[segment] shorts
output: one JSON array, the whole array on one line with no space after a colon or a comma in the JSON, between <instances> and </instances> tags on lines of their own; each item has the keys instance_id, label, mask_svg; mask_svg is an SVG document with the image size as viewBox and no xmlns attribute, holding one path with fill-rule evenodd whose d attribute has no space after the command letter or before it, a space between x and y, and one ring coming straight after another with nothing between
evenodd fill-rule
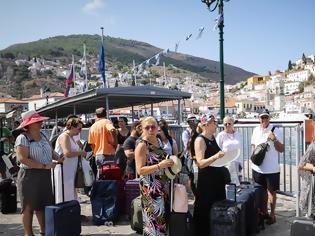
<instances>
[{"instance_id":1,"label":"shorts","mask_svg":"<svg viewBox=\"0 0 315 236\"><path fill-rule=\"evenodd\" d=\"M265 174L257 172L253 170L252 174L255 182L261 185L266 189L267 189L271 192L275 192L275 191L279 190L280 184L280 175L279 171L278 173Z\"/></svg>"}]
</instances>

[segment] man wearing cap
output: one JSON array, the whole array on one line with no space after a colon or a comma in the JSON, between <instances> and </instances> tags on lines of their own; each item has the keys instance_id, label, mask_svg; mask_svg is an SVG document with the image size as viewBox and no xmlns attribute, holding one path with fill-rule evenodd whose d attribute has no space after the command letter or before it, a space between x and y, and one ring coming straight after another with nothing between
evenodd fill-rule
<instances>
[{"instance_id":1,"label":"man wearing cap","mask_svg":"<svg viewBox=\"0 0 315 236\"><path fill-rule=\"evenodd\" d=\"M91 126L89 130L88 143L91 144L93 152L96 158L96 164L99 169L106 161L114 161L114 157L117 144L117 139L116 130L112 123L109 119L106 119L106 112L105 108L101 107L101 108L96 109L96 119L95 123Z\"/></svg>"},{"instance_id":2,"label":"man wearing cap","mask_svg":"<svg viewBox=\"0 0 315 236\"><path fill-rule=\"evenodd\" d=\"M282 143L283 137L282 133L279 128L274 128L273 133L271 129L275 126L270 123L270 114L267 108L260 112L259 117L260 125L256 127L253 131L252 138L251 137L252 150L254 150L256 146L269 140L269 148L261 165L258 166L252 163L253 177L254 181L259 184L263 186L265 190L263 198L263 212L265 215L267 220L267 224L272 224L276 222L275 216L276 198L276 191L279 190L280 180L280 166L278 160L278 153L283 152L284 150L284 146ZM268 200L270 204L270 215L268 215L268 204Z\"/></svg>"}]
</instances>

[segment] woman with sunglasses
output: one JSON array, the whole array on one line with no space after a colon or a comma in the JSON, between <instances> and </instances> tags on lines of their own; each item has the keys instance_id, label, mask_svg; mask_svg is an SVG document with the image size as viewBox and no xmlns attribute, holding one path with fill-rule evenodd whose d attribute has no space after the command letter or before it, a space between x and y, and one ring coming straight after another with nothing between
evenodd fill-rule
<instances>
[{"instance_id":1,"label":"woman with sunglasses","mask_svg":"<svg viewBox=\"0 0 315 236\"><path fill-rule=\"evenodd\" d=\"M214 137L217 127L217 121L213 115L203 115L200 119L200 123L198 124L197 131L199 134L194 143L195 149L195 155L199 169L198 173L198 177L194 207L194 216L193 216L196 227L196 235L210 235L210 211L213 203L222 200L226 199L225 191L225 187L228 170L224 167L215 167L209 166L216 160L224 156L224 152L221 151Z\"/></svg>"},{"instance_id":2,"label":"woman with sunglasses","mask_svg":"<svg viewBox=\"0 0 315 236\"><path fill-rule=\"evenodd\" d=\"M75 188L75 177L77 169L78 162L78 158L80 155L83 159L86 155L86 151L80 149L80 148L74 137L81 133L82 125L83 125L82 121L78 118L70 118L66 123L66 131L61 134L56 141L55 151L59 154L63 154L65 159L63 163L63 170L64 192L64 201L78 200L77 194ZM62 188L61 183L58 177L60 176L60 170L61 172L60 166L57 166L54 171L55 171L56 195L56 203L62 202L61 188Z\"/></svg>"},{"instance_id":3,"label":"woman with sunglasses","mask_svg":"<svg viewBox=\"0 0 315 236\"><path fill-rule=\"evenodd\" d=\"M165 159L164 152L160 146L157 138L158 126L156 119L153 117L146 117L141 123L143 129L142 136L139 140L135 150L136 171L140 176L140 191L142 204L143 224L143 235L157 235L161 236L166 235L167 225L166 221L165 206L166 195L165 190L166 178L165 180L164 169L172 166L175 163L170 159Z\"/></svg>"},{"instance_id":4,"label":"woman with sunglasses","mask_svg":"<svg viewBox=\"0 0 315 236\"><path fill-rule=\"evenodd\" d=\"M234 128L234 120L231 116L226 116L223 120L224 129L217 135L216 140L221 150L228 151L232 150L239 149L241 148L240 135ZM230 162L228 166L226 167L228 168L231 175L231 182L237 185L238 186L240 185L240 181L241 171L243 167L243 160L240 154L234 161Z\"/></svg>"}]
</instances>

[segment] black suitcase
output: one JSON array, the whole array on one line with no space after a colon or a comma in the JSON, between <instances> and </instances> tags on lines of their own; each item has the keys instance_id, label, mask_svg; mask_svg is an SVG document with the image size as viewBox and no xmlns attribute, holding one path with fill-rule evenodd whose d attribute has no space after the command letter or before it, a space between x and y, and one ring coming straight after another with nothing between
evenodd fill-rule
<instances>
[{"instance_id":1,"label":"black suitcase","mask_svg":"<svg viewBox=\"0 0 315 236\"><path fill-rule=\"evenodd\" d=\"M238 205L237 202L229 200L225 200L214 203L211 209L211 235L216 236L239 236L243 235L241 227L242 225L241 221L242 222L241 218L242 218L241 210Z\"/></svg>"},{"instance_id":2,"label":"black suitcase","mask_svg":"<svg viewBox=\"0 0 315 236\"><path fill-rule=\"evenodd\" d=\"M293 236L314 236L315 234L315 221L311 219L296 219L298 220L294 220L291 226L291 231L290 235Z\"/></svg>"},{"instance_id":3,"label":"black suitcase","mask_svg":"<svg viewBox=\"0 0 315 236\"><path fill-rule=\"evenodd\" d=\"M15 213L17 210L17 188L14 182L13 183L12 181L13 180L5 182L7 183L6 188L2 189L1 193L0 194L1 208L1 212L4 214Z\"/></svg>"},{"instance_id":4,"label":"black suitcase","mask_svg":"<svg viewBox=\"0 0 315 236\"><path fill-rule=\"evenodd\" d=\"M193 222L191 213L189 211L185 213L174 212L173 209L173 204L174 186L174 182L175 181L171 180L171 187L170 191L171 195L170 204L170 214L168 223L169 227L169 236L192 236L194 235Z\"/></svg>"},{"instance_id":5,"label":"black suitcase","mask_svg":"<svg viewBox=\"0 0 315 236\"><path fill-rule=\"evenodd\" d=\"M45 207L45 236L79 236L81 233L81 219L80 217L81 211L79 202L74 200L64 202L49 206ZM64 193L63 170L63 164L61 164L61 169L62 191L62 196L64 200ZM55 193L54 175L54 171L52 169L53 175L53 188Z\"/></svg>"},{"instance_id":6,"label":"black suitcase","mask_svg":"<svg viewBox=\"0 0 315 236\"><path fill-rule=\"evenodd\" d=\"M237 203L242 203L244 208L244 214L245 214L244 219L245 223L241 225L244 226L243 230L245 235L248 236L254 235L256 233L257 225L258 225L256 211L254 207L255 192L254 188L250 188L246 189L242 189L238 192L237 197L236 199Z\"/></svg>"}]
</instances>

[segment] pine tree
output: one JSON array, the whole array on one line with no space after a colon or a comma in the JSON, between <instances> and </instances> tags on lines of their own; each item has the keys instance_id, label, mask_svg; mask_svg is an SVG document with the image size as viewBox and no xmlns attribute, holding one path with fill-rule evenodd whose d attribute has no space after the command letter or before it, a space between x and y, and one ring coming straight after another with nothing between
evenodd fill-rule
<instances>
[{"instance_id":1,"label":"pine tree","mask_svg":"<svg viewBox=\"0 0 315 236\"><path fill-rule=\"evenodd\" d=\"M289 60L288 65L288 71L292 70L292 64L291 60Z\"/></svg>"},{"instance_id":2,"label":"pine tree","mask_svg":"<svg viewBox=\"0 0 315 236\"><path fill-rule=\"evenodd\" d=\"M306 64L306 57L304 53L303 52L302 59L303 63Z\"/></svg>"}]
</instances>

